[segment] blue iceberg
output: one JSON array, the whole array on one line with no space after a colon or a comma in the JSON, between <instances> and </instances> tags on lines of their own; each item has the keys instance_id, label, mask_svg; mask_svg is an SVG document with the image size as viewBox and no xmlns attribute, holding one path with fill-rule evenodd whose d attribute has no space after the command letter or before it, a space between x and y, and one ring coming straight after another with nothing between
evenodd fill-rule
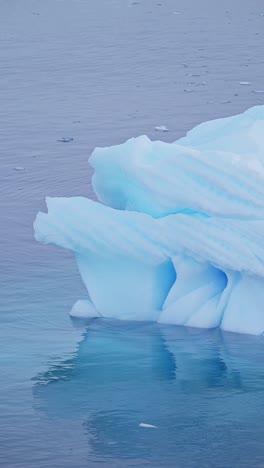
<instances>
[{"instance_id":1,"label":"blue iceberg","mask_svg":"<svg viewBox=\"0 0 264 468\"><path fill-rule=\"evenodd\" d=\"M71 251L75 255L79 270L90 298L76 303L71 315L84 317L99 316L132 320L147 320L193 327L210 328L218 327L227 331L260 335L264 330L264 106L257 106L239 115L207 122L197 126L184 137L172 144L151 140L145 136L131 139L123 144L107 148L96 148L89 159L94 171L93 186L98 202L83 197L63 198L47 198L48 213L38 213L34 224L36 240L46 244L53 244Z\"/></svg>"}]
</instances>

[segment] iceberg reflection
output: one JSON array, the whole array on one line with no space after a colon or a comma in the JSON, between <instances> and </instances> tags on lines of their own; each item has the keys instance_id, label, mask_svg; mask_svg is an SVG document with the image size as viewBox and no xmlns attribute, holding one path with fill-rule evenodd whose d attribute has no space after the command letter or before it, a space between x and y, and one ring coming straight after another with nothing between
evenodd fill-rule
<instances>
[{"instance_id":1,"label":"iceberg reflection","mask_svg":"<svg viewBox=\"0 0 264 468\"><path fill-rule=\"evenodd\" d=\"M44 412L49 418L58 418L64 420L79 420L87 437L92 454L108 457L141 459L150 455L159 459L180 450L185 439L191 434L191 441L200 440L205 431L211 431L215 421L220 420L219 431L226 422L228 411L230 416L234 410L232 398L249 393L253 396L260 392L262 399L264 377L263 362L264 352L261 338L231 334L224 334L219 330L211 331L138 322L123 322L101 319L90 322L76 353L68 360L52 363L48 371L35 377L33 389L35 410ZM158 429L146 429L139 427L139 423L154 424ZM239 407L238 416L243 427L243 409ZM175 434L177 434L177 444L175 444Z\"/></svg>"}]
</instances>

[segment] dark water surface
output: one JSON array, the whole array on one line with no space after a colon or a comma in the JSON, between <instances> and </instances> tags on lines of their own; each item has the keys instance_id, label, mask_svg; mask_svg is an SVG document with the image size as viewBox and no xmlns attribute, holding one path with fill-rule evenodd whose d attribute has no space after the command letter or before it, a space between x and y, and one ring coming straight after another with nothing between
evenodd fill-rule
<instances>
[{"instance_id":1,"label":"dark water surface","mask_svg":"<svg viewBox=\"0 0 264 468\"><path fill-rule=\"evenodd\" d=\"M37 211L44 208L44 196L92 195L87 157L94 147L120 143L132 136L146 134L150 137L173 141L202 121L238 113L256 104L264 104L264 87L264 5L262 0L184 0L140 0L136 2L124 0L0 0L0 223L1 261L0 350L1 379L0 392L0 465L6 468L130 467L264 467L264 400L263 338L258 338L145 324L104 321L73 324L68 315L72 303L86 295L73 259L64 252L36 244L33 238L32 224ZM157 133L153 127L165 125L171 130L167 133ZM158 428L142 428L139 423L152 424ZM73 138L69 143L59 141L62 137Z\"/></svg>"}]
</instances>

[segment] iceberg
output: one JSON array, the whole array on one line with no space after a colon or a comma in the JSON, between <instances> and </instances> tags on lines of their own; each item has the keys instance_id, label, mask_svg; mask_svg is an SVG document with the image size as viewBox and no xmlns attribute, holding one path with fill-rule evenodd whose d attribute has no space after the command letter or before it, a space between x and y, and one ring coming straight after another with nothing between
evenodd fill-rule
<instances>
[{"instance_id":1,"label":"iceberg","mask_svg":"<svg viewBox=\"0 0 264 468\"><path fill-rule=\"evenodd\" d=\"M81 276L88 292L89 298L75 304L73 315L82 317L100 316L120 319L156 321L162 323L204 328L220 328L227 331L259 335L264 332L264 106L256 106L239 115L206 122L197 126L176 142L151 141L147 136L132 138L123 144L106 148L95 148L89 160L94 172L92 183L98 202L83 197L61 198L47 198L48 213L38 213L34 225L36 239L42 243L55 245L69 250L75 255Z\"/></svg>"}]
</instances>

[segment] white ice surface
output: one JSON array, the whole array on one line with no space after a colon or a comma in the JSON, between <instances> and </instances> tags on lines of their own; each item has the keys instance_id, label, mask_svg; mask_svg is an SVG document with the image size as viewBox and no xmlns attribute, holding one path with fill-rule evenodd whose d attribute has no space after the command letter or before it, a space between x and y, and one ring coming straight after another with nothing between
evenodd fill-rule
<instances>
[{"instance_id":1,"label":"white ice surface","mask_svg":"<svg viewBox=\"0 0 264 468\"><path fill-rule=\"evenodd\" d=\"M81 197L47 199L48 214L39 213L35 222L35 234L38 241L57 245L72 251L76 257L80 272L94 307L101 315L120 319L153 320L168 323L207 328L220 326L224 330L261 335L264 329L264 105L247 110L244 114L201 124L176 143L152 142L146 137L134 138L119 146L95 149L89 161L94 169L93 186L100 203Z\"/></svg>"}]
</instances>

